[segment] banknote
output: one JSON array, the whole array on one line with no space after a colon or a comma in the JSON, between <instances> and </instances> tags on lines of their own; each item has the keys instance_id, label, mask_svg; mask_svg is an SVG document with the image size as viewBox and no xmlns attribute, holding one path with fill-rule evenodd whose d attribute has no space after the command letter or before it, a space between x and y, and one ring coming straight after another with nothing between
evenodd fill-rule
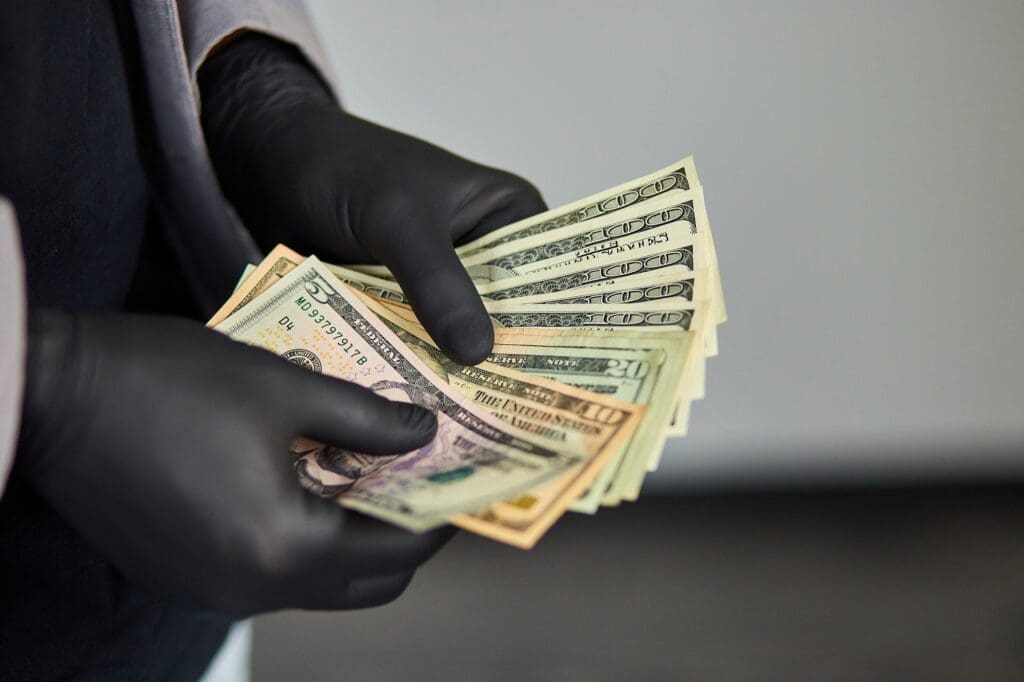
<instances>
[{"instance_id":1,"label":"banknote","mask_svg":"<svg viewBox=\"0 0 1024 682\"><path fill-rule=\"evenodd\" d=\"M692 227L707 238L695 259L707 264L712 295L712 316L715 324L722 324L727 318L714 239L708 226L703 197L692 158L688 157L677 164L578 201L517 222L481 237L456 250L470 269L481 263L528 250L520 247L520 243L553 249L564 255L567 248L578 247L577 252L582 256L595 249L607 249L598 242L613 240L620 249L626 233L642 232L646 228L655 229L680 222L685 215L693 218ZM348 267L381 279L394 279L383 266L352 265ZM558 240L548 236L573 226L577 240ZM709 355L717 355L717 333L709 331ZM533 260L540 252L531 252L529 268L556 266L556 262L540 265ZM589 235L594 245L580 244L579 240L584 235ZM629 221L642 217L638 223ZM546 241L560 243L548 245Z\"/></svg>"},{"instance_id":2,"label":"banknote","mask_svg":"<svg viewBox=\"0 0 1024 682\"><path fill-rule=\"evenodd\" d=\"M663 304L669 301L687 301L705 296L696 292L705 291L706 270L692 271L684 267L669 267L659 273L624 278L620 281L606 282L580 287L568 292L559 291L522 298L496 301L485 300L485 307L499 326L516 327L593 328L609 330L635 327L643 330L678 326L670 318L668 326L659 312L672 312L673 307L637 307L636 311L647 313L643 320L636 315L623 318L622 314L632 309L618 304L619 299L630 303ZM706 390L704 362L696 362L686 376L686 381L681 388L668 429L668 435L685 435L688 429L689 402L703 398ZM406 303L405 298L397 284L344 266L328 265L332 272L343 281L359 291L397 303ZM704 340L705 356L717 354L716 325L704 325ZM551 302L552 308L539 308L532 303L523 303L521 307L519 302ZM415 323L415 317L411 310L399 309L400 313ZM572 302L573 308L558 308L554 304ZM583 307L597 304L606 307L600 308ZM690 320L682 326L688 329Z\"/></svg>"},{"instance_id":3,"label":"banknote","mask_svg":"<svg viewBox=\"0 0 1024 682\"><path fill-rule=\"evenodd\" d=\"M681 336L678 328L641 330L627 328L589 330L566 326L550 329L496 328L496 345L504 339L520 338L524 334L547 338L553 347L546 348L547 360L540 354L519 369L592 391L606 393L620 389L627 393L617 393L615 397L650 406L645 420L637 432L664 434L661 422L665 414L665 429L671 429L670 420L680 412L685 420L689 410L679 407L703 396L704 360L701 343L703 322L698 321L698 329ZM648 463L657 459L661 451L660 444L655 447L640 446L630 450L632 454L605 468L583 501L571 507L579 511L596 511L598 504L616 504L620 490L625 489L627 483L618 479L628 476L631 481L646 470ZM642 394L630 394L631 380L638 376L658 379L657 410ZM573 352L586 353L578 348L593 347L600 361L581 365L562 353L557 347L561 343L577 344ZM391 301L377 300L378 304L411 326L419 325L414 314L408 306ZM582 371L572 380L566 373L570 367L608 368L608 375L588 375L581 384ZM636 350L649 348L662 353L662 359L622 357ZM540 366L551 373L558 366L564 367L562 375L536 371ZM667 362L665 371L651 371ZM624 460L629 462L622 472L617 472ZM657 423L657 430L652 430L651 423ZM488 360L496 362L497 354Z\"/></svg>"},{"instance_id":4,"label":"banknote","mask_svg":"<svg viewBox=\"0 0 1024 682\"><path fill-rule=\"evenodd\" d=\"M271 288L303 261L304 257L285 246L279 244L255 267L247 266L239 283L230 297L215 313L207 323L208 327L214 327L235 312Z\"/></svg>"},{"instance_id":5,"label":"banknote","mask_svg":"<svg viewBox=\"0 0 1024 682\"><path fill-rule=\"evenodd\" d=\"M527 275L478 284L477 288L483 298L494 300L502 300L553 292L562 292L588 285L616 283L629 276L646 276L676 265L693 271L706 266L703 260L704 252L697 246L701 238L693 235L672 233L667 230L654 241L623 250L602 251L557 269L537 271Z\"/></svg>"},{"instance_id":6,"label":"banknote","mask_svg":"<svg viewBox=\"0 0 1024 682\"><path fill-rule=\"evenodd\" d=\"M644 305L636 304L632 305L595 307L587 304L532 304L520 305L511 303L490 315L498 326L509 328L522 327L619 329L646 330L665 330L676 328L687 331L699 326L707 316L707 306L700 304L673 304L665 302Z\"/></svg>"},{"instance_id":7,"label":"banknote","mask_svg":"<svg viewBox=\"0 0 1024 682\"><path fill-rule=\"evenodd\" d=\"M510 312L491 312L491 318L497 322L496 335L505 329L512 330L530 327L530 332L539 332L543 329L552 329L565 334L574 330L583 333L605 332L619 334L671 333L681 331L696 331L698 340L702 333L706 336L707 307L703 305L691 306L659 304L652 308L639 305L620 309L610 308L603 312L594 310L593 306L575 304L563 306L543 304L518 306L514 303L494 302L506 306ZM698 353L698 359L686 373L677 389L677 395L680 400L695 400L703 398L705 393L703 354ZM379 304L386 306L392 313L414 324L419 324L415 314L409 306L392 300L378 300ZM507 328L500 325L501 318L510 318L524 324L510 324ZM634 310L638 316L628 315ZM676 317L681 312L685 317Z\"/></svg>"},{"instance_id":8,"label":"banknote","mask_svg":"<svg viewBox=\"0 0 1024 682\"><path fill-rule=\"evenodd\" d=\"M616 318L613 314L634 310L649 313L689 310L694 307L693 303L705 300L707 292L705 271L694 271L681 267L665 269L663 277L641 275L587 285L568 291L557 291L525 297L499 300L484 299L484 306L499 326L596 326L576 318L560 324L557 317L533 325L514 323L512 315L532 313L586 313L606 327L628 326L629 321ZM342 281L358 291L396 303L408 304L397 284L344 266L328 265L332 273ZM669 324L681 324L675 317L670 317ZM652 318L647 320L648 325L660 322ZM552 304L546 308L537 304ZM411 309L404 314L412 315Z\"/></svg>"},{"instance_id":9,"label":"banknote","mask_svg":"<svg viewBox=\"0 0 1024 682\"><path fill-rule=\"evenodd\" d=\"M570 225L587 222L591 225L599 225L601 220L631 211L642 211L645 203L663 200L672 201L683 196L682 191L695 190L701 193L697 220L703 223L707 237L707 259L712 277L711 282L716 291L713 311L717 324L725 323L727 316L714 237L710 230L699 181L692 157L688 157L677 164L580 200L522 220L485 235L457 249L458 254L466 261L474 264L490 256L481 256L481 252L507 248L509 244ZM381 275L386 270L376 269L369 274Z\"/></svg>"},{"instance_id":10,"label":"banknote","mask_svg":"<svg viewBox=\"0 0 1024 682\"><path fill-rule=\"evenodd\" d=\"M530 274L532 272L558 267L617 247L623 250L655 240L659 234L676 231L684 231L692 235L702 235L707 231L702 190L696 189L674 193L618 214L580 223L479 251L462 261L475 280L483 282Z\"/></svg>"},{"instance_id":11,"label":"banknote","mask_svg":"<svg viewBox=\"0 0 1024 682\"><path fill-rule=\"evenodd\" d=\"M525 548L531 547L544 533L594 481L603 470L636 442L650 440L652 423L645 419L647 407L622 401L609 396L488 362L468 368L452 362L431 342L425 330L416 322L393 313L384 303L367 296L363 301L375 313L448 384L500 419L529 432L543 432L571 443L585 438L598 453L586 463L572 468L564 474L511 500L496 503L473 515L452 517L453 523L469 530ZM636 432L641 425L645 434Z\"/></svg>"},{"instance_id":12,"label":"banknote","mask_svg":"<svg viewBox=\"0 0 1024 682\"><path fill-rule=\"evenodd\" d=\"M337 279L314 257L307 258L270 288L221 322L215 329L237 340L269 349L302 366L364 385L389 398L409 400L437 412L438 434L426 447L401 456L371 457L333 447L305 444L292 453L297 457L296 467L308 487L349 507L415 531L437 527L456 514L475 512L498 500L509 499L581 464L597 453L574 453L562 442L514 428L481 410L435 377L434 373L359 301L355 293Z\"/></svg>"},{"instance_id":13,"label":"banknote","mask_svg":"<svg viewBox=\"0 0 1024 682\"><path fill-rule=\"evenodd\" d=\"M649 462L658 457L678 385L690 367L700 363L699 344L692 333L667 332L634 334L627 332L606 333L571 330L547 330L497 329L494 352L489 358L490 362L597 392L607 392L622 400L648 405L648 410L630 445L619 460L606 467L588 491L570 509L593 514L604 499L606 504L616 503L608 494L608 489L625 464L632 471L632 462Z\"/></svg>"},{"instance_id":14,"label":"banknote","mask_svg":"<svg viewBox=\"0 0 1024 682\"><path fill-rule=\"evenodd\" d=\"M648 301L648 306L628 307L613 305L598 309L583 302L543 308L535 304L525 304L521 307L513 302L484 301L498 327L533 327L618 329L633 328L644 331L669 327L679 327L685 330L694 322L693 315L703 313L692 306L684 307L677 304L666 304L666 298L659 301ZM342 281L357 290L392 302L405 303L404 296L397 285L343 266L325 265L328 269ZM295 264L302 257L285 247L277 246L265 260L275 263L273 268L265 268L269 272L285 271L288 263ZM704 372L701 364L691 371L688 385L684 387L681 397L685 399L698 399L704 396ZM673 420L669 430L673 433L685 433L686 421L678 418ZM714 325L705 325L705 345L708 336L714 334ZM416 317L409 309L399 311L415 323ZM683 280L682 284L696 284L701 276L699 270L692 281ZM262 283L262 275L255 273L257 287ZM690 272L684 268L678 268L677 273ZM233 298L240 298L237 293Z\"/></svg>"},{"instance_id":15,"label":"banknote","mask_svg":"<svg viewBox=\"0 0 1024 682\"><path fill-rule=\"evenodd\" d=\"M478 514L472 524L483 524L478 530L503 535L507 543L526 548L532 546L564 509L564 499L575 496L575 491L567 492L582 471L582 467L577 466L533 490L524 492L512 500L493 504L488 508L486 519ZM341 280L367 296L364 300L370 309L379 314L372 301L383 296L381 303L403 302L404 298L395 283L380 280L342 266L327 265ZM595 492L606 489L611 474L618 466L622 452L621 449L610 463L597 474L603 478L597 486L592 486L583 497L572 502L572 510L594 513L602 496ZM275 265L264 270L280 273L288 271L298 265L304 257L279 244L266 259ZM629 389L629 382L617 377L611 385L605 383L598 388L601 393L608 393L612 386ZM412 327L422 330L410 308L396 308ZM267 290L266 280L259 276L247 284L259 294ZM258 266L249 265L245 269L235 290L242 288ZM621 360L635 366L638 361L660 368L662 361L651 358ZM641 399L648 395L648 391L632 392L626 390L628 396ZM651 372L644 368L643 377L666 376L663 372ZM318 445L300 441L298 448L314 449ZM420 352L421 359L430 366L433 361ZM533 330L540 334L549 333L548 330ZM463 526L468 528L469 522L463 518ZM621 348L620 353L632 352ZM456 388L470 386L464 383ZM499 339L504 331L498 330ZM630 373L638 374L634 368Z\"/></svg>"},{"instance_id":16,"label":"banknote","mask_svg":"<svg viewBox=\"0 0 1024 682\"><path fill-rule=\"evenodd\" d=\"M517 222L483 236L459 248L458 252L461 257L465 258L479 251L577 223L612 214L654 199L674 190L681 189L687 190L700 184L692 157L688 157L679 162L655 172L563 206L536 215Z\"/></svg>"},{"instance_id":17,"label":"banknote","mask_svg":"<svg viewBox=\"0 0 1024 682\"><path fill-rule=\"evenodd\" d=\"M625 331L644 333L699 330L699 338L706 343L709 328L714 329L713 325L706 324L708 309L705 304L687 305L661 302L647 306L639 305L614 307L610 306L600 307L583 304L531 304L519 306L513 302L500 301L487 304L492 319L498 328L545 328L567 330L596 330L620 333ZM677 400L694 400L703 398L705 393L704 353L693 365L678 388ZM384 301L394 313L416 324L415 313L406 305L393 301ZM686 424L680 424L671 431L685 430Z\"/></svg>"},{"instance_id":18,"label":"banknote","mask_svg":"<svg viewBox=\"0 0 1024 682\"><path fill-rule=\"evenodd\" d=\"M567 226L616 215L662 198L671 193L699 188L700 183L692 156L657 171L584 198L510 224L457 248L457 253L464 260L476 257L479 252L499 247L518 240L527 238ZM353 265L352 268L378 277L390 277L386 268L378 265Z\"/></svg>"},{"instance_id":19,"label":"banknote","mask_svg":"<svg viewBox=\"0 0 1024 682\"><path fill-rule=\"evenodd\" d=\"M658 465L666 436L684 434L688 428L690 404L705 395L706 359L718 353L717 326L727 319L714 237L710 229L704 195L690 157L673 166L500 229L456 249L475 282L500 338L518 333L620 337L635 345L634 337L682 334L688 339L685 366L672 392L657 403L664 423L653 446L622 453L602 470L574 509L588 510L636 497L646 473ZM392 330L451 388L464 395L480 390L481 401L488 397L479 382L502 375L502 371L485 364L486 374L467 375L455 366L444 367L439 353L426 334L402 336L414 329L422 331L399 286L386 267L372 265L327 266L343 283L369 297L363 303L373 309L374 300L398 317ZM576 475L572 469L516 497L489 506L487 523L513 527L509 519L520 518L528 527L541 500L554 499ZM257 297L302 259L296 253L280 252L277 260L246 280ZM652 411L649 406L635 435L652 430L644 422ZM664 351L673 357L679 354L678 344ZM226 312L245 304L237 297ZM594 386L571 384L592 391ZM619 348L617 354L637 349Z\"/></svg>"},{"instance_id":20,"label":"banknote","mask_svg":"<svg viewBox=\"0 0 1024 682\"><path fill-rule=\"evenodd\" d=\"M704 398L706 390L706 346L707 330L714 327L708 316L695 317L689 329L691 333L691 345L683 351L685 364L680 381L676 388L676 397L671 409L669 421L662 438L685 435L688 431L691 402ZM636 500L647 473L655 468L660 461L664 446L663 441L658 447L624 460L611 481L600 503L612 506L624 500Z\"/></svg>"},{"instance_id":21,"label":"banknote","mask_svg":"<svg viewBox=\"0 0 1024 682\"><path fill-rule=\"evenodd\" d=\"M381 302L368 297L362 301L373 312L442 380L499 418L522 430L562 441L575 450L586 452L598 452L624 444L645 411L644 407L486 362L471 366L460 365L447 357L430 339L428 334L419 323L393 313Z\"/></svg>"},{"instance_id":22,"label":"banknote","mask_svg":"<svg viewBox=\"0 0 1024 682\"><path fill-rule=\"evenodd\" d=\"M556 291L509 299L518 305L538 303L610 305L646 304L665 301L680 303L691 303L708 299L710 294L708 287L706 270L693 271L685 267L673 266L650 274L624 278L611 283L602 283L585 286L566 291ZM494 310L499 310L501 305L494 305Z\"/></svg>"}]
</instances>

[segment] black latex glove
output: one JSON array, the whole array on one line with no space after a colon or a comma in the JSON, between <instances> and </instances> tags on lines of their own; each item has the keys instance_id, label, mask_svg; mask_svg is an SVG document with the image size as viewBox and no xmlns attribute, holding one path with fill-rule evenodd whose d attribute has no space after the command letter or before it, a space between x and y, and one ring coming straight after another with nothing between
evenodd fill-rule
<instances>
[{"instance_id":1,"label":"black latex glove","mask_svg":"<svg viewBox=\"0 0 1024 682\"><path fill-rule=\"evenodd\" d=\"M86 316L37 312L31 316L25 404L17 463L48 502L128 576L163 597L238 616L285 607L320 609L357 608L388 602L400 594L418 566L432 555L451 534L449 529L417 535L342 509L302 491L290 463L289 444L299 434L370 454L399 453L418 448L434 436L437 421L426 409L382 398L359 386L300 369L266 351L238 344L195 323L173 318L122 315Z\"/></svg>"},{"instance_id":2,"label":"black latex glove","mask_svg":"<svg viewBox=\"0 0 1024 682\"><path fill-rule=\"evenodd\" d=\"M493 347L493 328L471 281L455 255L452 242L467 241L546 208L537 190L523 178L463 159L433 145L371 123L344 112L296 49L259 34L246 34L227 45L205 62L199 73L205 135L224 193L265 248L280 240L298 250L341 262L378 262L390 267L428 333L453 360L471 365L485 358Z\"/></svg>"}]
</instances>

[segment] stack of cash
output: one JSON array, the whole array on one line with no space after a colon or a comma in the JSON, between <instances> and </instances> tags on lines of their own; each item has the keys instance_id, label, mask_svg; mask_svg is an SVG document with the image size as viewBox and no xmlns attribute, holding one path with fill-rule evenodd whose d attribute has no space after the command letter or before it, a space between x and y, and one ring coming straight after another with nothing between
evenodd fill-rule
<instances>
[{"instance_id":1,"label":"stack of cash","mask_svg":"<svg viewBox=\"0 0 1024 682\"><path fill-rule=\"evenodd\" d=\"M307 488L346 506L418 532L447 522L506 543L529 549L568 509L588 513L637 498L646 474L657 467L667 437L686 434L691 402L704 396L705 359L718 353L716 327L727 319L715 250L692 157L666 169L504 227L457 249L496 325L494 352L478 366L458 366L440 351L418 321L394 278L383 266L330 265L278 245L260 265L247 268L235 292L208 324L236 340L270 349L298 365L364 385L392 399L412 401L436 411L440 428L433 442L415 452L397 456L368 456L300 439L291 448L300 479Z\"/></svg>"}]
</instances>

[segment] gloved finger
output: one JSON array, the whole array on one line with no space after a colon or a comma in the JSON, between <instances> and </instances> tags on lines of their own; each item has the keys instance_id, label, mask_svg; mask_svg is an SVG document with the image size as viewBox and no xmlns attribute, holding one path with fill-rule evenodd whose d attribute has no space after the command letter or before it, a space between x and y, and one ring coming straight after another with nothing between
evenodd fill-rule
<instances>
[{"instance_id":1,"label":"gloved finger","mask_svg":"<svg viewBox=\"0 0 1024 682\"><path fill-rule=\"evenodd\" d=\"M306 495L306 502L301 519L291 524L295 542L294 554L307 557L306 564L313 575L322 576L317 580L332 580L331 576L339 578L365 577L411 573L429 559L454 536L456 528L448 526L420 533L414 533L359 513L343 509L333 502Z\"/></svg>"},{"instance_id":2,"label":"gloved finger","mask_svg":"<svg viewBox=\"0 0 1024 682\"><path fill-rule=\"evenodd\" d=\"M327 444L367 454L399 454L417 449L432 441L438 424L435 417L428 409L409 403L389 400L353 383L293 368L294 383L289 390L299 433Z\"/></svg>"},{"instance_id":3,"label":"gloved finger","mask_svg":"<svg viewBox=\"0 0 1024 682\"><path fill-rule=\"evenodd\" d=\"M426 562L454 537L458 528L448 525L425 532L413 533L395 526L361 514L349 512L346 516L345 538L335 545L329 556L331 561L352 563L360 556L358 575L366 575L413 571Z\"/></svg>"},{"instance_id":4,"label":"gloved finger","mask_svg":"<svg viewBox=\"0 0 1024 682\"><path fill-rule=\"evenodd\" d=\"M472 197L460 210L460 222L465 221L455 232L458 244L468 243L488 233L527 217L546 211L547 207L539 191L531 183L520 177L498 170L496 178L480 187Z\"/></svg>"},{"instance_id":5,"label":"gloved finger","mask_svg":"<svg viewBox=\"0 0 1024 682\"><path fill-rule=\"evenodd\" d=\"M332 501L320 499L295 487L296 496L288 495L255 520L239 546L239 560L247 567L250 580L245 582L236 578L217 592L215 608L239 615L282 608L330 609L335 608L361 608L390 601L400 594L417 568L434 555L456 531L449 527L418 534L344 509Z\"/></svg>"},{"instance_id":6,"label":"gloved finger","mask_svg":"<svg viewBox=\"0 0 1024 682\"><path fill-rule=\"evenodd\" d=\"M395 600L405 591L413 577L413 572L388 575L372 576L348 579L335 586L313 579L307 583L313 588L305 599L298 602L292 607L313 610L362 609L383 605Z\"/></svg>"},{"instance_id":7,"label":"gloved finger","mask_svg":"<svg viewBox=\"0 0 1024 682\"><path fill-rule=\"evenodd\" d=\"M436 229L425 228L409 230L406 243L394 248L375 250L374 256L390 269L399 283L421 323L441 349L456 362L467 365L474 365L486 358L493 348L494 333L492 324L474 284L459 260L447 235Z\"/></svg>"},{"instance_id":8,"label":"gloved finger","mask_svg":"<svg viewBox=\"0 0 1024 682\"><path fill-rule=\"evenodd\" d=\"M413 577L413 573L384 576L379 576L353 579L339 597L339 608L352 609L368 608L385 604L395 600L403 593L410 583Z\"/></svg>"}]
</instances>

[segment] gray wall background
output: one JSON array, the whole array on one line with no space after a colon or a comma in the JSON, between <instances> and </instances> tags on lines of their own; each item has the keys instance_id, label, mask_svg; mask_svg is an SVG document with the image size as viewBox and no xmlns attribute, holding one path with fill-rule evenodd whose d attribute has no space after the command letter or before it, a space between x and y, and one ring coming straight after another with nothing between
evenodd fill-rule
<instances>
[{"instance_id":1,"label":"gray wall background","mask_svg":"<svg viewBox=\"0 0 1024 682\"><path fill-rule=\"evenodd\" d=\"M672 442L651 487L881 476L885 478L1024 473L1024 359L1024 291L1019 270L1024 260L1024 2L994 2L597 2L313 1L309 3L336 69L345 102L355 113L531 178L554 206L656 169L692 152L697 159L717 243L731 320L720 331L721 355L708 366L708 398L694 407L689 437Z\"/></svg>"}]
</instances>

